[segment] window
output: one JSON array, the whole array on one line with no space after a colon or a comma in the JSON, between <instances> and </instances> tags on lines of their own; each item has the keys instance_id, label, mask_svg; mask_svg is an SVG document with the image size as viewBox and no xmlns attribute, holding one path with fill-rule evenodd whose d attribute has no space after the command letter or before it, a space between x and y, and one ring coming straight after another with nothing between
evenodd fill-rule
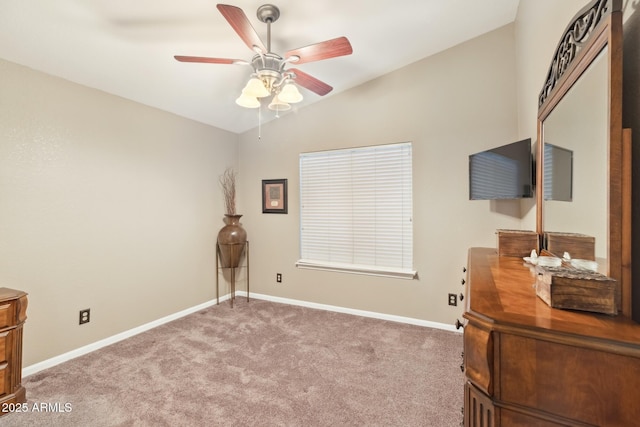
<instances>
[{"instance_id":1,"label":"window","mask_svg":"<svg viewBox=\"0 0 640 427\"><path fill-rule=\"evenodd\" d=\"M573 160L573 151L547 143L544 144L543 181L544 201L552 200L557 201L572 201Z\"/></svg>"},{"instance_id":2,"label":"window","mask_svg":"<svg viewBox=\"0 0 640 427\"><path fill-rule=\"evenodd\" d=\"M301 259L296 264L300 267L407 278L414 278L416 273L413 269L412 182L412 143L399 143L386 145L300 154L300 245Z\"/></svg>"}]
</instances>

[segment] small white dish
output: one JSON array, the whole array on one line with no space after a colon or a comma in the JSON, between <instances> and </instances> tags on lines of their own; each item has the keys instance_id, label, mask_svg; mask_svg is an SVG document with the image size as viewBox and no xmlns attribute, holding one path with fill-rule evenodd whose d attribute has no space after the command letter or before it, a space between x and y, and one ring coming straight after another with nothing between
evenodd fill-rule
<instances>
[{"instance_id":1,"label":"small white dish","mask_svg":"<svg viewBox=\"0 0 640 427\"><path fill-rule=\"evenodd\" d=\"M573 267L580 269L588 270L597 272L598 270L598 265L596 261L581 259L572 259L570 262Z\"/></svg>"},{"instance_id":2,"label":"small white dish","mask_svg":"<svg viewBox=\"0 0 640 427\"><path fill-rule=\"evenodd\" d=\"M557 267L561 266L562 261L561 259L557 257L547 256L539 256L537 259L537 265L544 267Z\"/></svg>"}]
</instances>

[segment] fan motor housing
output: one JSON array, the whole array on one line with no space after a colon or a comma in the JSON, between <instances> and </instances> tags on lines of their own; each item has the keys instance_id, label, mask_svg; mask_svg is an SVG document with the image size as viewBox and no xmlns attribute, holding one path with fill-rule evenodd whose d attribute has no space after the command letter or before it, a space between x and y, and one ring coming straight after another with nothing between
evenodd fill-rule
<instances>
[{"instance_id":1,"label":"fan motor housing","mask_svg":"<svg viewBox=\"0 0 640 427\"><path fill-rule=\"evenodd\" d=\"M263 55L255 55L252 60L251 64L258 77L264 82L266 87L270 89L275 85L277 86L282 78L283 60L279 55L272 53L268 53Z\"/></svg>"}]
</instances>

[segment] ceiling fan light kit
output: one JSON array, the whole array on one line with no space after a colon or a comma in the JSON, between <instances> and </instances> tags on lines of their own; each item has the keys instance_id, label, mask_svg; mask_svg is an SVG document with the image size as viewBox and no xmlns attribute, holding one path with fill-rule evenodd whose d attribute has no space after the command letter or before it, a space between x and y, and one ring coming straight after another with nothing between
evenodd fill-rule
<instances>
[{"instance_id":1,"label":"ceiling fan light kit","mask_svg":"<svg viewBox=\"0 0 640 427\"><path fill-rule=\"evenodd\" d=\"M254 76L248 81L246 85L242 91L242 94L256 98L261 98L269 96L271 93L265 86L262 80Z\"/></svg>"},{"instance_id":2,"label":"ceiling fan light kit","mask_svg":"<svg viewBox=\"0 0 640 427\"><path fill-rule=\"evenodd\" d=\"M244 93L243 93L235 100L236 104L245 108L259 108L261 105L260 101L255 97L253 97Z\"/></svg>"},{"instance_id":3,"label":"ceiling fan light kit","mask_svg":"<svg viewBox=\"0 0 640 427\"><path fill-rule=\"evenodd\" d=\"M255 54L250 63L239 59L215 58L175 55L175 59L181 62L195 62L202 63L251 65L253 72L249 80L236 101L237 105L247 108L259 108L262 104L260 99L273 96L268 108L277 112L290 110L290 104L302 101L303 97L296 85L302 86L322 97L334 89L327 84L297 69L284 69L289 62L299 64L352 54L352 47L346 37L340 37L289 51L283 57L271 51L271 26L280 16L280 10L274 5L268 3L257 8L257 16L260 21L267 24L267 43L266 47L241 9L232 5L218 4L217 8L244 42Z\"/></svg>"},{"instance_id":4,"label":"ceiling fan light kit","mask_svg":"<svg viewBox=\"0 0 640 427\"><path fill-rule=\"evenodd\" d=\"M302 95L294 84L290 83L286 83L283 87L278 96L280 100L281 100L287 103L297 103L303 100L303 96Z\"/></svg>"},{"instance_id":5,"label":"ceiling fan light kit","mask_svg":"<svg viewBox=\"0 0 640 427\"><path fill-rule=\"evenodd\" d=\"M271 102L268 107L270 110L275 111L277 112L290 110L291 108L290 104L282 100L279 94L278 94L273 97L273 98Z\"/></svg>"}]
</instances>

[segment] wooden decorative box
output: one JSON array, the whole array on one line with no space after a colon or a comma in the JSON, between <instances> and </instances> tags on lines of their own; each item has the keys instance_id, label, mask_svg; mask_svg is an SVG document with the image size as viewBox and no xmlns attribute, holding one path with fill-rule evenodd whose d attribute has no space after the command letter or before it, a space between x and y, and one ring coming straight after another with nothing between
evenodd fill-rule
<instances>
[{"instance_id":1,"label":"wooden decorative box","mask_svg":"<svg viewBox=\"0 0 640 427\"><path fill-rule=\"evenodd\" d=\"M532 250L539 251L539 244L537 232L524 230L517 230L500 229L496 230L497 238L497 251L499 256L505 256L526 257L530 255Z\"/></svg>"},{"instance_id":2,"label":"wooden decorative box","mask_svg":"<svg viewBox=\"0 0 640 427\"><path fill-rule=\"evenodd\" d=\"M547 268L537 267L536 294L548 305L553 308L577 310L616 315L617 311L617 299L618 285L616 280L596 272L568 267Z\"/></svg>"},{"instance_id":3,"label":"wooden decorative box","mask_svg":"<svg viewBox=\"0 0 640 427\"><path fill-rule=\"evenodd\" d=\"M568 252L572 259L580 259L595 260L595 237L576 233L545 232L544 235L545 248L550 252L562 258L564 252Z\"/></svg>"}]
</instances>

